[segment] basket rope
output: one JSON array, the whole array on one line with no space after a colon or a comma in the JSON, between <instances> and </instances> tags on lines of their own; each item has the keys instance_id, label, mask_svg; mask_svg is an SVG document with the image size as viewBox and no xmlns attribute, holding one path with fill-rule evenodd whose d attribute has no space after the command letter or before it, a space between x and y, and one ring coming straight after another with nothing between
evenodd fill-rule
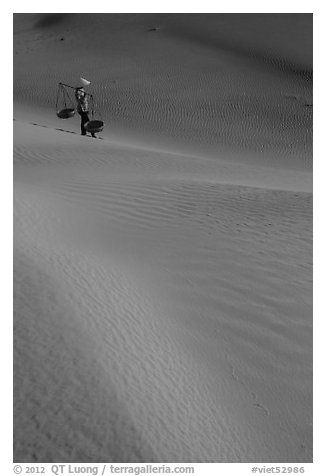
<instances>
[{"instance_id":1,"label":"basket rope","mask_svg":"<svg viewBox=\"0 0 326 476\"><path fill-rule=\"evenodd\" d=\"M70 105L73 110L75 107L75 105L68 92L64 86L60 83L59 82L56 99L56 109L58 113L59 111L59 103L62 102L64 103L64 108L67 109L67 101L70 102Z\"/></svg>"}]
</instances>

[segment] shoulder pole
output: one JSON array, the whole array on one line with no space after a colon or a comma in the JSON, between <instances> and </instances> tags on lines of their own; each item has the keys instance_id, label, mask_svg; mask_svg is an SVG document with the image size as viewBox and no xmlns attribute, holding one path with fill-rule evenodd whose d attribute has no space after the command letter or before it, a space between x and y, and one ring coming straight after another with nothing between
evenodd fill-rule
<instances>
[{"instance_id":1,"label":"shoulder pole","mask_svg":"<svg viewBox=\"0 0 326 476\"><path fill-rule=\"evenodd\" d=\"M76 87L70 85L60 82L59 81L59 85L67 87L74 89L76 89Z\"/></svg>"},{"instance_id":2,"label":"shoulder pole","mask_svg":"<svg viewBox=\"0 0 326 476\"><path fill-rule=\"evenodd\" d=\"M75 90L81 87L83 86L77 86L79 87L69 85L61 82L59 82L59 85L70 88ZM92 94L85 92L85 94L92 97Z\"/></svg>"}]
</instances>

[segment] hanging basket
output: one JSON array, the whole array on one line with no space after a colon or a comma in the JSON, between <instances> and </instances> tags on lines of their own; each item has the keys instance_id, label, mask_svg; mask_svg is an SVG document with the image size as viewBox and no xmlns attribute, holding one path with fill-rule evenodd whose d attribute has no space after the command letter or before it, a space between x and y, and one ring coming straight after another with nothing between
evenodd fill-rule
<instances>
[{"instance_id":1,"label":"hanging basket","mask_svg":"<svg viewBox=\"0 0 326 476\"><path fill-rule=\"evenodd\" d=\"M104 122L99 120L91 120L85 124L85 128L88 132L93 133L97 133L102 131L104 127Z\"/></svg>"},{"instance_id":2,"label":"hanging basket","mask_svg":"<svg viewBox=\"0 0 326 476\"><path fill-rule=\"evenodd\" d=\"M75 109L71 108L66 108L57 112L57 116L61 119L67 119L73 117L75 114Z\"/></svg>"}]
</instances>

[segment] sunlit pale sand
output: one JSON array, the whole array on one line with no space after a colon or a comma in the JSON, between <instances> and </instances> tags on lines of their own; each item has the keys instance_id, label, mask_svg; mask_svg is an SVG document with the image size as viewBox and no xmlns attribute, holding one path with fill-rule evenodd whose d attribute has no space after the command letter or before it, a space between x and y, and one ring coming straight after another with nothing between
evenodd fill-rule
<instances>
[{"instance_id":1,"label":"sunlit pale sand","mask_svg":"<svg viewBox=\"0 0 326 476\"><path fill-rule=\"evenodd\" d=\"M18 462L312 462L312 15L182 15L170 14L62 15L14 14L14 460ZM63 121L56 117L55 101L59 81L77 86L81 76L92 81L87 90L93 94L97 104L96 115L106 123L100 139L80 136L79 116Z\"/></svg>"}]
</instances>

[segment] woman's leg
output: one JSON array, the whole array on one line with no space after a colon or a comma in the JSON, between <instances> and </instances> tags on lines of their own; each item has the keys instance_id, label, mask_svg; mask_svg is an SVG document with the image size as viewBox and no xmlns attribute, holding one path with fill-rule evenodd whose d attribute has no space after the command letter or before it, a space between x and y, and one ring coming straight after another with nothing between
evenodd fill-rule
<instances>
[{"instance_id":1,"label":"woman's leg","mask_svg":"<svg viewBox=\"0 0 326 476\"><path fill-rule=\"evenodd\" d=\"M82 112L80 113L81 117L81 133L82 135L86 135L87 131L86 133L85 124L89 121L89 117L87 112Z\"/></svg>"}]
</instances>

